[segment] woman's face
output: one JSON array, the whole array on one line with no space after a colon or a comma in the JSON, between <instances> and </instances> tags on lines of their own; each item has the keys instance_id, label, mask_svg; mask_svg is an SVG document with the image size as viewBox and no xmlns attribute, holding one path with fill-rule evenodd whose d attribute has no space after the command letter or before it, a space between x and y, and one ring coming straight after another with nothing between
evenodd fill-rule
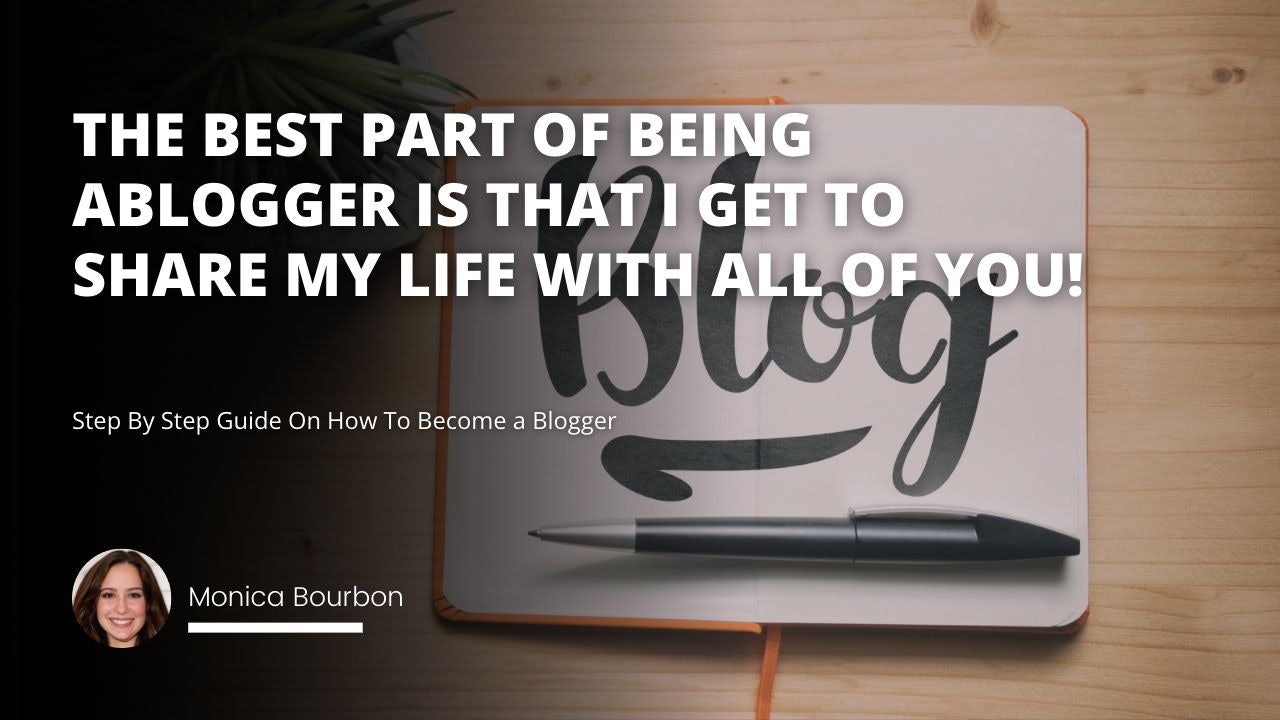
<instances>
[{"instance_id":1,"label":"woman's face","mask_svg":"<svg viewBox=\"0 0 1280 720\"><path fill-rule=\"evenodd\" d=\"M146 601L139 572L131 563L121 562L110 568L103 582L98 598L96 615L98 622L108 636L108 644L112 647L131 647L137 645L137 637L145 622L146 612Z\"/></svg>"}]
</instances>

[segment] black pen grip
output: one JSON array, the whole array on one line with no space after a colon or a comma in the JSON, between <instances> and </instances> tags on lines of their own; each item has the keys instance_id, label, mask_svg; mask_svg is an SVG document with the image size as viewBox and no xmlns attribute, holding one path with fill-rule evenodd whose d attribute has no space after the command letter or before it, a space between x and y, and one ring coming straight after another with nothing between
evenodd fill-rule
<instances>
[{"instance_id":1,"label":"black pen grip","mask_svg":"<svg viewBox=\"0 0 1280 720\"><path fill-rule=\"evenodd\" d=\"M957 519L928 519L856 517L857 559L873 561L990 561L1034 559L1073 556L1080 553L1080 540L1068 535L1022 521L986 514Z\"/></svg>"},{"instance_id":2,"label":"black pen grip","mask_svg":"<svg viewBox=\"0 0 1280 720\"><path fill-rule=\"evenodd\" d=\"M974 523L971 518L947 519L917 519L861 517L856 519L857 547L857 559L871 561L949 561L986 559L982 556L984 551Z\"/></svg>"}]
</instances>

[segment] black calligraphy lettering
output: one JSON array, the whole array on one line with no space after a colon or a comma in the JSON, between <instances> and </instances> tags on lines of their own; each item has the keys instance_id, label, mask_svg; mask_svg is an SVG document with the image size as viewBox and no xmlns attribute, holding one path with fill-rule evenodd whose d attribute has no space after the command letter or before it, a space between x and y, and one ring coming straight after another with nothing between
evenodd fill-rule
<instances>
[{"instance_id":1,"label":"black calligraphy lettering","mask_svg":"<svg viewBox=\"0 0 1280 720\"><path fill-rule=\"evenodd\" d=\"M767 351L751 374L743 377L739 372L736 351L736 310L738 299L738 290L727 290L722 297L714 297L712 293L717 275L727 253L741 253L745 231L743 222L736 222L726 227L717 227L703 223L699 250L697 274L697 327L703 363L712 381L728 392L740 393L750 389L759 379L771 361ZM712 183L729 183L735 186L730 198L741 209L745 198L744 185L754 180L760 158L743 153L721 163L713 173Z\"/></svg>"},{"instance_id":2,"label":"black calligraphy lettering","mask_svg":"<svg viewBox=\"0 0 1280 720\"><path fill-rule=\"evenodd\" d=\"M569 293L566 285L561 285L559 294L553 296L539 295L539 316L544 361L553 386L561 396L573 396L587 386L582 350L580 318L616 299L622 302L641 332L647 354L645 373L637 385L629 390L618 387L603 370L597 376L603 389L616 403L631 406L643 404L660 393L673 374L680 355L683 337L683 320L678 296L672 287L665 296L646 293L617 297L596 295L581 302ZM629 252L650 253L660 230L664 198L662 177L650 167L633 168L616 181L622 184L643 176L650 181L651 198ZM549 184L559 183L562 187L562 216L567 216L580 184L587 182L595 162L595 157L573 156L557 162L543 178L543 193ZM543 220L545 214L539 216L538 251L552 261L556 255L568 255L576 265L580 243L593 225L589 222L573 227L552 227ZM642 287L652 287L654 282L653 268L646 264L638 267ZM622 271L618 270L613 276L615 285L622 285ZM615 196L611 191L601 195L605 205Z\"/></svg>"},{"instance_id":3,"label":"black calligraphy lettering","mask_svg":"<svg viewBox=\"0 0 1280 720\"><path fill-rule=\"evenodd\" d=\"M960 295L951 300L935 285L911 292L911 300L925 292L940 298L951 317L950 347L944 384L910 431L896 459L893 471L894 486L902 494L918 497L932 493L948 480L960 461L973 427L986 369L987 359L1018 337L1017 330L1011 331L994 342L990 342L990 332L993 298L981 291L976 278L962 286ZM918 382L936 366L947 341L940 340L932 356L919 373L911 374L903 370L899 354L902 325L910 301L890 303L888 310L882 309L873 329L873 344L879 364L885 372L904 382ZM919 477L911 484L903 476L905 463L921 432L936 412L937 419L931 445ZM880 338L881 319L890 318Z\"/></svg>"},{"instance_id":4,"label":"black calligraphy lettering","mask_svg":"<svg viewBox=\"0 0 1280 720\"><path fill-rule=\"evenodd\" d=\"M838 348L827 361L819 361L814 359L805 346L803 320L810 299L803 296L788 296L776 297L771 304L767 328L767 343L770 355L781 370L791 377L809 383L822 382L832 375L847 351L852 333L852 326L843 326ZM842 298L846 316L852 315L852 297L846 292ZM806 272L806 282L811 285L817 282L820 275L819 271L810 270ZM821 313L821 296L813 301L815 313ZM794 276L787 276L780 284L787 287L792 281Z\"/></svg>"},{"instance_id":5,"label":"black calligraphy lettering","mask_svg":"<svg viewBox=\"0 0 1280 720\"><path fill-rule=\"evenodd\" d=\"M972 431L988 359L1019 336L1016 329L991 342L992 297L982 292L975 278L963 286L960 295L952 299L940 287L925 281L908 282L899 297L887 297L856 313L852 296L840 282L825 283L820 298L777 296L770 301L765 351L752 372L741 375L736 352L737 291L715 298L711 293L725 255L742 251L745 225L738 223L728 227L703 226L698 256L696 309L698 338L704 367L715 386L737 394L753 388L771 363L793 379L816 384L830 378L848 352L854 326L871 320L871 351L882 372L899 383L917 384L931 375L947 356L943 385L909 432L897 456L892 473L893 486L904 495L923 496L938 490L955 472ZM729 440L662 439L628 435L611 440L601 451L601 465L621 485L643 496L665 502L690 498L693 488L669 471L724 471L794 467L827 459L853 448L870 431L869 427L794 437ZM683 318L678 296L669 284L667 295L593 296L579 303L562 283L559 295L538 297L544 359L553 387L561 396L573 396L586 387L580 318L619 299L641 332L647 354L644 375L634 388L619 388L603 370L596 375L606 395L622 405L640 405L656 397L672 378L682 350ZM907 369L901 356L905 323L913 304L925 296L937 299L951 319L947 337L939 338L927 360L919 368ZM618 183L646 177L651 187L651 198L629 252L651 253L660 230L664 199L662 177L650 167L636 167L619 178ZM540 217L537 250L549 258L566 254L574 264L591 222L574 227L552 227ZM587 182L596 159L577 156L558 161L543 178L543 193L551 183L561 184L566 215L581 183ZM711 181L735 186L728 199L742 205L745 184L754 180L759 160L743 154L720 163ZM813 313L824 326L842 331L837 347L828 360L815 359L805 344L804 319L811 300ZM909 483L904 476L906 461L930 422L937 420L920 475ZM651 287L655 278L652 265L638 265L641 282ZM821 273L805 271L805 286L815 285ZM614 285L625 285L624 270L620 268L613 274ZM835 315L823 305L833 297L839 302ZM601 199L607 204L614 196L607 192Z\"/></svg>"}]
</instances>

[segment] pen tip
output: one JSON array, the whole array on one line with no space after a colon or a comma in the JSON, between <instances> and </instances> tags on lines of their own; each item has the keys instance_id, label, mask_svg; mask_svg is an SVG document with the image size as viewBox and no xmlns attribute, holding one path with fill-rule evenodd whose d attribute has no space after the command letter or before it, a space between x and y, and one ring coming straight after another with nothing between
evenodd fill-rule
<instances>
[{"instance_id":1,"label":"pen tip","mask_svg":"<svg viewBox=\"0 0 1280 720\"><path fill-rule=\"evenodd\" d=\"M537 538L540 538L540 529L535 529L533 530L529 530L528 533L529 536Z\"/></svg>"}]
</instances>

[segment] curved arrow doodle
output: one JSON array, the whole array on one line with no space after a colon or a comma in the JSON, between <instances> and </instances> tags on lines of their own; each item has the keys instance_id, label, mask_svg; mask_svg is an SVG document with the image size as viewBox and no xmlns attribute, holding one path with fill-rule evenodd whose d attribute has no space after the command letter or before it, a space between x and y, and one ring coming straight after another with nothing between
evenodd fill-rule
<instances>
[{"instance_id":1,"label":"curved arrow doodle","mask_svg":"<svg viewBox=\"0 0 1280 720\"><path fill-rule=\"evenodd\" d=\"M871 431L869 426L836 432L792 437L737 440L674 440L628 435L610 440L601 451L601 463L614 480L635 493L655 500L670 501L684 500L692 496L693 488L668 470L719 471L760 469L764 470L798 466L830 458L848 450L860 442Z\"/></svg>"}]
</instances>

